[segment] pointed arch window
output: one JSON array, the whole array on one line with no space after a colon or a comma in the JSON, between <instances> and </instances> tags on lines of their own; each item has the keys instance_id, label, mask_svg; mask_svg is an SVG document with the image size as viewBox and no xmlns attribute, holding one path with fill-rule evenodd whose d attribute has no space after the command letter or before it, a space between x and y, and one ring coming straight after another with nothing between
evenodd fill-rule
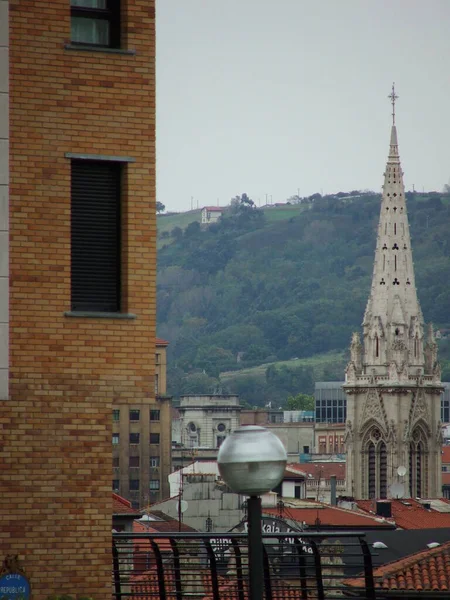
<instances>
[{"instance_id":1,"label":"pointed arch window","mask_svg":"<svg viewBox=\"0 0 450 600\"><path fill-rule=\"evenodd\" d=\"M414 357L417 358L418 356L418 352L419 342L417 332L414 339ZM409 281L406 282L409 283Z\"/></svg>"},{"instance_id":2,"label":"pointed arch window","mask_svg":"<svg viewBox=\"0 0 450 600\"><path fill-rule=\"evenodd\" d=\"M378 334L375 334L375 355L378 359L379 355L379 339Z\"/></svg>"},{"instance_id":3,"label":"pointed arch window","mask_svg":"<svg viewBox=\"0 0 450 600\"><path fill-rule=\"evenodd\" d=\"M413 432L409 450L409 471L410 479L409 484L411 497L426 497L427 493L426 476L427 470L428 456L426 435L421 427L417 427Z\"/></svg>"},{"instance_id":4,"label":"pointed arch window","mask_svg":"<svg viewBox=\"0 0 450 600\"><path fill-rule=\"evenodd\" d=\"M371 499L387 497L387 448L381 432L378 427L372 427L366 435L366 441L363 447L367 473L366 483L367 497Z\"/></svg>"}]
</instances>

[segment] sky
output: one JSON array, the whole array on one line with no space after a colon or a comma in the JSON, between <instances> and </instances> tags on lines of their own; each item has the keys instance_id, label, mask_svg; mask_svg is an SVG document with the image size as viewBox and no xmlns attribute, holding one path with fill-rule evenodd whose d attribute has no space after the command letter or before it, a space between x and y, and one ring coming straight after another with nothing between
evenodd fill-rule
<instances>
[{"instance_id":1,"label":"sky","mask_svg":"<svg viewBox=\"0 0 450 600\"><path fill-rule=\"evenodd\" d=\"M450 180L450 34L450 0L157 0L157 198L168 210L183 211L207 205L227 205L232 198L245 192L258 204L284 202L293 195L305 196L318 192L323 194L362 189L380 191L388 152L392 118L389 97L393 81L398 95L396 114L400 152L406 189L441 190Z\"/></svg>"}]
</instances>

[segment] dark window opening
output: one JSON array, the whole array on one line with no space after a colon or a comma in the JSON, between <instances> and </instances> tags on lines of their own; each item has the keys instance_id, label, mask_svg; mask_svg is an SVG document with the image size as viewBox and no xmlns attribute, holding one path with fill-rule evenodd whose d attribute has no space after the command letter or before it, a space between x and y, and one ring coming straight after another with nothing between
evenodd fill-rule
<instances>
[{"instance_id":1,"label":"dark window opening","mask_svg":"<svg viewBox=\"0 0 450 600\"><path fill-rule=\"evenodd\" d=\"M114 409L113 412L113 421L117 422L118 421L120 420L120 410L118 409Z\"/></svg>"},{"instance_id":2,"label":"dark window opening","mask_svg":"<svg viewBox=\"0 0 450 600\"><path fill-rule=\"evenodd\" d=\"M158 433L150 433L150 444L159 444L160 442L160 434Z\"/></svg>"},{"instance_id":3,"label":"dark window opening","mask_svg":"<svg viewBox=\"0 0 450 600\"><path fill-rule=\"evenodd\" d=\"M139 421L140 419L140 410L130 409L129 413L129 417L130 421Z\"/></svg>"},{"instance_id":4,"label":"dark window opening","mask_svg":"<svg viewBox=\"0 0 450 600\"><path fill-rule=\"evenodd\" d=\"M138 433L130 433L129 436L129 440L130 444L139 444L140 438L140 434Z\"/></svg>"},{"instance_id":5,"label":"dark window opening","mask_svg":"<svg viewBox=\"0 0 450 600\"><path fill-rule=\"evenodd\" d=\"M136 468L140 466L140 457L138 456L130 456L129 459L129 467Z\"/></svg>"},{"instance_id":6,"label":"dark window opening","mask_svg":"<svg viewBox=\"0 0 450 600\"><path fill-rule=\"evenodd\" d=\"M384 245L382 249L385 250L387 250L388 249L386 243L384 243Z\"/></svg>"},{"instance_id":7,"label":"dark window opening","mask_svg":"<svg viewBox=\"0 0 450 600\"><path fill-rule=\"evenodd\" d=\"M380 492L379 494L380 498L387 498L387 457L386 446L384 442L381 442L379 448L379 472Z\"/></svg>"},{"instance_id":8,"label":"dark window opening","mask_svg":"<svg viewBox=\"0 0 450 600\"><path fill-rule=\"evenodd\" d=\"M120 466L120 458L118 456L114 456L116 457L113 457L113 468L119 468Z\"/></svg>"},{"instance_id":9,"label":"dark window opening","mask_svg":"<svg viewBox=\"0 0 450 600\"><path fill-rule=\"evenodd\" d=\"M395 197L398 195L395 193L393 193L393 196Z\"/></svg>"},{"instance_id":10,"label":"dark window opening","mask_svg":"<svg viewBox=\"0 0 450 600\"><path fill-rule=\"evenodd\" d=\"M95 161L73 160L71 174L71 307L73 311L116 312L120 311L120 191L121 169L118 163L106 161Z\"/></svg>"},{"instance_id":11,"label":"dark window opening","mask_svg":"<svg viewBox=\"0 0 450 600\"><path fill-rule=\"evenodd\" d=\"M370 442L368 450L368 493L369 499L374 499L376 494L376 471L375 448L373 442Z\"/></svg>"},{"instance_id":12,"label":"dark window opening","mask_svg":"<svg viewBox=\"0 0 450 600\"><path fill-rule=\"evenodd\" d=\"M393 209L395 213L397 211L397 207L395 207Z\"/></svg>"},{"instance_id":13,"label":"dark window opening","mask_svg":"<svg viewBox=\"0 0 450 600\"><path fill-rule=\"evenodd\" d=\"M397 268L397 257L395 254L394 259L394 269L396 272Z\"/></svg>"},{"instance_id":14,"label":"dark window opening","mask_svg":"<svg viewBox=\"0 0 450 600\"><path fill-rule=\"evenodd\" d=\"M395 235L397 230L396 226L396 222L394 225L394 233Z\"/></svg>"},{"instance_id":15,"label":"dark window opening","mask_svg":"<svg viewBox=\"0 0 450 600\"><path fill-rule=\"evenodd\" d=\"M406 281L406 285L410 285L409 277Z\"/></svg>"},{"instance_id":16,"label":"dark window opening","mask_svg":"<svg viewBox=\"0 0 450 600\"><path fill-rule=\"evenodd\" d=\"M120 481L116 479L117 480L112 480L112 490L115 492L119 492Z\"/></svg>"},{"instance_id":17,"label":"dark window opening","mask_svg":"<svg viewBox=\"0 0 450 600\"><path fill-rule=\"evenodd\" d=\"M400 332L398 328L396 328L395 331L395 335L398 336Z\"/></svg>"},{"instance_id":18,"label":"dark window opening","mask_svg":"<svg viewBox=\"0 0 450 600\"><path fill-rule=\"evenodd\" d=\"M159 421L160 419L160 410L152 410L154 409L150 410L150 421Z\"/></svg>"},{"instance_id":19,"label":"dark window opening","mask_svg":"<svg viewBox=\"0 0 450 600\"><path fill-rule=\"evenodd\" d=\"M139 479L130 479L129 482L129 490L132 491L139 491L140 484Z\"/></svg>"},{"instance_id":20,"label":"dark window opening","mask_svg":"<svg viewBox=\"0 0 450 600\"><path fill-rule=\"evenodd\" d=\"M71 12L71 43L76 44L120 48L120 0L70 0Z\"/></svg>"},{"instance_id":21,"label":"dark window opening","mask_svg":"<svg viewBox=\"0 0 450 600\"><path fill-rule=\"evenodd\" d=\"M375 337L375 356L378 357L379 357L379 339L377 334Z\"/></svg>"}]
</instances>

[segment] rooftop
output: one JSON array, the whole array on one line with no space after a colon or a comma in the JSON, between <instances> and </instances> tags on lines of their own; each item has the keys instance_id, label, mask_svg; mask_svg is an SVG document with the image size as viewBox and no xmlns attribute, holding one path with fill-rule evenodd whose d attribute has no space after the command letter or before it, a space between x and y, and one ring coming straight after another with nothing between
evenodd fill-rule
<instances>
[{"instance_id":1,"label":"rooftop","mask_svg":"<svg viewBox=\"0 0 450 600\"><path fill-rule=\"evenodd\" d=\"M426 550L387 564L374 570L375 587L385 590L398 590L448 592L450 588L450 541L437 547ZM356 586L363 586L364 578L354 578L343 582L350 587Z\"/></svg>"},{"instance_id":2,"label":"rooftop","mask_svg":"<svg viewBox=\"0 0 450 600\"><path fill-rule=\"evenodd\" d=\"M375 528L380 529L387 528L392 530L395 526L387 521L371 515L367 515L362 513L340 508L317 502L304 500L301 507L284 506L282 516L298 523L306 525L311 528L326 529L336 528L341 529L352 529L357 528L361 530L371 529ZM280 516L280 508L263 508L263 513L275 516Z\"/></svg>"},{"instance_id":3,"label":"rooftop","mask_svg":"<svg viewBox=\"0 0 450 600\"><path fill-rule=\"evenodd\" d=\"M421 499L420 501L416 499L394 499L390 500L392 513L392 519L395 523L397 527L404 529L419 529L450 528L450 503L445 499ZM376 508L376 503L372 500L356 500L357 507L368 514L375 514ZM429 509L424 506L424 502L431 505Z\"/></svg>"},{"instance_id":4,"label":"rooftop","mask_svg":"<svg viewBox=\"0 0 450 600\"><path fill-rule=\"evenodd\" d=\"M290 468L306 475L308 479L313 479L330 480L331 475L335 475L338 480L344 480L346 475L346 463L334 461L332 462L317 462L295 463L289 463Z\"/></svg>"}]
</instances>

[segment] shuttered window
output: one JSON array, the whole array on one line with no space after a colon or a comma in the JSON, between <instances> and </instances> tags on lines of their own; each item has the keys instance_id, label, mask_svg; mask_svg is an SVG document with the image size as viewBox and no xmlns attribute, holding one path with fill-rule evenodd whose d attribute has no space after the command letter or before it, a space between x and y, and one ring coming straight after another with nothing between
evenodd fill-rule
<instances>
[{"instance_id":1,"label":"shuttered window","mask_svg":"<svg viewBox=\"0 0 450 600\"><path fill-rule=\"evenodd\" d=\"M120 312L120 196L121 164L114 162L106 161L72 160L71 168L71 311Z\"/></svg>"}]
</instances>

